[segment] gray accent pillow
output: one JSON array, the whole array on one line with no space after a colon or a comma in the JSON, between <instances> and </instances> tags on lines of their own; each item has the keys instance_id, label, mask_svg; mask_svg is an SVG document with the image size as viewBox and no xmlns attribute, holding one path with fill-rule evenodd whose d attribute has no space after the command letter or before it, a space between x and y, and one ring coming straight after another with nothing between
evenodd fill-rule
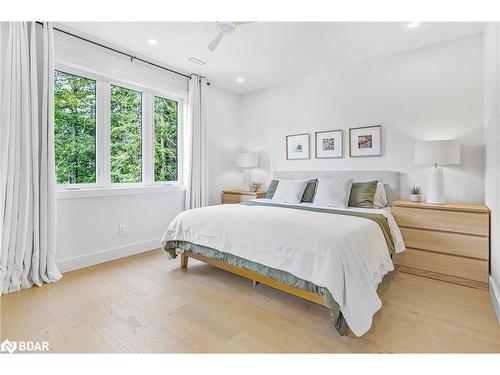
<instances>
[{"instance_id":1,"label":"gray accent pillow","mask_svg":"<svg viewBox=\"0 0 500 375\"><path fill-rule=\"evenodd\" d=\"M317 179L312 179L307 182L306 188L304 192L302 197L301 202L309 203L313 202L316 191L317 185Z\"/></svg>"},{"instance_id":2,"label":"gray accent pillow","mask_svg":"<svg viewBox=\"0 0 500 375\"><path fill-rule=\"evenodd\" d=\"M269 186L266 194L266 198L268 199L272 199L274 195L279 182L279 180L272 180Z\"/></svg>"}]
</instances>

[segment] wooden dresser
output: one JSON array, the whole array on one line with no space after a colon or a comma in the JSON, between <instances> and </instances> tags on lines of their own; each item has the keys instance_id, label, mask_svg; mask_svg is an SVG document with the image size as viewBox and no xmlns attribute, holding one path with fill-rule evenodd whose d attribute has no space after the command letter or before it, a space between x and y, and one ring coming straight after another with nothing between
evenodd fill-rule
<instances>
[{"instance_id":1,"label":"wooden dresser","mask_svg":"<svg viewBox=\"0 0 500 375\"><path fill-rule=\"evenodd\" d=\"M252 199L261 198L265 198L267 192L263 191L252 192L250 191L243 191L240 189L233 189L229 190L224 190L222 194L222 204L232 204L244 202Z\"/></svg>"},{"instance_id":2,"label":"wooden dresser","mask_svg":"<svg viewBox=\"0 0 500 375\"><path fill-rule=\"evenodd\" d=\"M489 261L489 210L486 206L479 204L456 204L450 203L439 205L401 200L393 202L393 214L401 230L407 250L395 256L394 262L399 271L482 289L488 289Z\"/></svg>"}]
</instances>

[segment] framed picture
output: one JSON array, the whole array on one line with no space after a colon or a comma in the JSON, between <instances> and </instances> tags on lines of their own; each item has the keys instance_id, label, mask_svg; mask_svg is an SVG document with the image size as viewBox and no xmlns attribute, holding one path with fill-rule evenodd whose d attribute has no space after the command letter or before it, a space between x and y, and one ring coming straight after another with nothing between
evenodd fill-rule
<instances>
[{"instance_id":1,"label":"framed picture","mask_svg":"<svg viewBox=\"0 0 500 375\"><path fill-rule=\"evenodd\" d=\"M371 126L355 128L349 128L350 157L381 156L381 125L376 126Z\"/></svg>"},{"instance_id":2,"label":"framed picture","mask_svg":"<svg viewBox=\"0 0 500 375\"><path fill-rule=\"evenodd\" d=\"M286 136L286 160L291 160L310 159L310 151L309 147L310 143L310 134L298 134L294 135L290 135Z\"/></svg>"},{"instance_id":3,"label":"framed picture","mask_svg":"<svg viewBox=\"0 0 500 375\"><path fill-rule=\"evenodd\" d=\"M315 133L315 158L343 158L343 130L333 130L331 131L323 131Z\"/></svg>"}]
</instances>

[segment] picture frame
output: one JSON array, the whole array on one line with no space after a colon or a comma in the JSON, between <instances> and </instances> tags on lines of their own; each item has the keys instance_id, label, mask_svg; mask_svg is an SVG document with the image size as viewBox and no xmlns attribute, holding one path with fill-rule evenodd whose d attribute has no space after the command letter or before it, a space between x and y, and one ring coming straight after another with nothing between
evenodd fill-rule
<instances>
[{"instance_id":1,"label":"picture frame","mask_svg":"<svg viewBox=\"0 0 500 375\"><path fill-rule=\"evenodd\" d=\"M381 125L375 125L373 126L369 126L353 128L349 128L349 157L361 157L380 156L382 155L381 144Z\"/></svg>"},{"instance_id":2,"label":"picture frame","mask_svg":"<svg viewBox=\"0 0 500 375\"><path fill-rule=\"evenodd\" d=\"M301 160L310 159L310 134L306 133L301 134L286 135L286 160Z\"/></svg>"},{"instance_id":3,"label":"picture frame","mask_svg":"<svg viewBox=\"0 0 500 375\"><path fill-rule=\"evenodd\" d=\"M343 158L344 154L343 149L343 129L336 129L338 130L322 131L315 132L315 157L319 159L322 158Z\"/></svg>"}]
</instances>

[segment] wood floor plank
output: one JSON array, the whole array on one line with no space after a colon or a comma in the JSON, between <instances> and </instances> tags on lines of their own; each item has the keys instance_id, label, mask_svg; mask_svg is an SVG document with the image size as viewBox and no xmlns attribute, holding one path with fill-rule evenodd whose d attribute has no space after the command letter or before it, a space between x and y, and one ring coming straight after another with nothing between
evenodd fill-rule
<instances>
[{"instance_id":1,"label":"wood floor plank","mask_svg":"<svg viewBox=\"0 0 500 375\"><path fill-rule=\"evenodd\" d=\"M137 353L146 353L153 352L153 349L145 343L143 339L128 325L125 322L117 321L97 332L104 342L105 341L112 349L110 352L122 353L120 352Z\"/></svg>"},{"instance_id":2,"label":"wood floor plank","mask_svg":"<svg viewBox=\"0 0 500 375\"><path fill-rule=\"evenodd\" d=\"M98 332L94 330L92 326L88 323L77 326L77 327L69 329L63 332L63 334L68 342L70 342L74 349L78 353L108 353L112 352L111 348Z\"/></svg>"},{"instance_id":3,"label":"wood floor plank","mask_svg":"<svg viewBox=\"0 0 500 375\"><path fill-rule=\"evenodd\" d=\"M437 353L500 353L500 327L496 319L488 292L397 272L387 275L377 291L384 305L374 317L372 329L360 339L351 333L341 338L329 323L329 314L326 308L262 285L254 286L248 280L193 260L187 269L180 270L179 260L169 261L159 249L65 274L59 282L2 296L0 300L0 339L25 340L49 340L52 352L175 353L179 352L208 353L352 353Z\"/></svg>"},{"instance_id":4,"label":"wood floor plank","mask_svg":"<svg viewBox=\"0 0 500 375\"><path fill-rule=\"evenodd\" d=\"M250 334L243 332L239 332L238 334L228 341L227 341L225 345L224 350L230 353L273 353L276 351L271 347L256 339Z\"/></svg>"},{"instance_id":5,"label":"wood floor plank","mask_svg":"<svg viewBox=\"0 0 500 375\"><path fill-rule=\"evenodd\" d=\"M198 330L197 324L191 320L180 312L174 311L168 311L156 317L156 321L176 337L180 339L184 339L190 335Z\"/></svg>"},{"instance_id":6,"label":"wood floor plank","mask_svg":"<svg viewBox=\"0 0 500 375\"><path fill-rule=\"evenodd\" d=\"M189 351L189 345L184 341L178 338L158 323L154 322L144 327L137 330L138 336L156 353L184 353Z\"/></svg>"}]
</instances>

